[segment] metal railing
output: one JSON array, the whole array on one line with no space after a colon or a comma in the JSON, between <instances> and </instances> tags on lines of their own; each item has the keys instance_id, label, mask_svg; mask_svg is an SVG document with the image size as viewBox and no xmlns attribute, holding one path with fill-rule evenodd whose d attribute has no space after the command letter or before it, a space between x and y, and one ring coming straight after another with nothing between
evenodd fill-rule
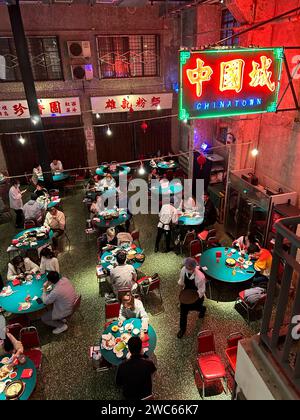
<instances>
[{"instance_id":1,"label":"metal railing","mask_svg":"<svg viewBox=\"0 0 300 420\"><path fill-rule=\"evenodd\" d=\"M300 265L297 261L297 255L300 248L300 237L295 233L300 222L300 217L294 217L283 219L275 225L277 233L273 258L273 262L266 303L264 313L260 338L262 343L267 346L269 351L283 373L293 386L300 395L300 324L297 325L297 319L300 323L300 286L299 283ZM282 279L278 296L278 280Z\"/></svg>"}]
</instances>

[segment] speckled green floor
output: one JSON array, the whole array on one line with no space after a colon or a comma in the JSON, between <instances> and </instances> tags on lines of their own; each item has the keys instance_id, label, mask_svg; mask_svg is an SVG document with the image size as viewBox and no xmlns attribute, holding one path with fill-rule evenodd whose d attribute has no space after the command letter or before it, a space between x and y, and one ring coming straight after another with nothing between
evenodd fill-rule
<instances>
[{"instance_id":1,"label":"speckled green floor","mask_svg":"<svg viewBox=\"0 0 300 420\"><path fill-rule=\"evenodd\" d=\"M102 400L123 398L114 383L115 372L95 373L90 365L88 354L90 346L97 343L104 323L104 299L99 297L95 271L97 261L95 239L87 241L84 230L85 226L86 212L82 202L83 195L80 191L63 199L63 203L71 244L71 252L58 256L62 273L70 278L83 298L81 311L85 319L83 321L77 313L71 320L68 331L60 336L54 336L49 329L37 321L33 322L39 331L46 359L43 367L44 387L38 386L32 398L37 399L95 399ZM245 336L250 336L258 332L259 322L254 322L248 327L243 317L233 308L235 293L226 295L226 302L206 301L207 314L204 320L199 320L196 313L190 313L187 334L181 341L177 339L179 315L177 307L178 303L178 291L177 282L183 258L172 253L166 254L153 252L156 229L156 216L136 216L135 223L141 234L141 244L145 251L147 258L142 268L147 275L157 272L161 275L164 312L157 316L152 316L159 309L159 300L153 297L146 308L150 315L150 321L157 333L158 341L156 352L158 371L154 380L154 390L158 399L193 399L197 400L201 398L194 380L193 369L196 353L196 335L200 330L211 329L215 332L217 349L223 358L227 335L237 331L243 332ZM0 226L1 249L0 260L1 274L6 272L7 258L6 249L16 230L11 222ZM230 398L230 395L218 394L213 389L210 394L212 399L221 399ZM220 233L222 241L227 239Z\"/></svg>"}]
</instances>

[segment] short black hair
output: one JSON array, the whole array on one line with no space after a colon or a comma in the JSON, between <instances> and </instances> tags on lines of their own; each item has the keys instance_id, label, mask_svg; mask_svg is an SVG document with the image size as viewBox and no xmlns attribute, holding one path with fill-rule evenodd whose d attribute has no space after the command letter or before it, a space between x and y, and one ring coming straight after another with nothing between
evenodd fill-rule
<instances>
[{"instance_id":1,"label":"short black hair","mask_svg":"<svg viewBox=\"0 0 300 420\"><path fill-rule=\"evenodd\" d=\"M15 267L22 262L24 262L24 258L22 256L18 255L14 257L11 261L11 262L13 265Z\"/></svg>"},{"instance_id":2,"label":"short black hair","mask_svg":"<svg viewBox=\"0 0 300 420\"><path fill-rule=\"evenodd\" d=\"M138 355L141 353L142 347L142 340L139 338L141 337L131 337L128 342L128 348L131 354L134 355Z\"/></svg>"},{"instance_id":3,"label":"short black hair","mask_svg":"<svg viewBox=\"0 0 300 420\"><path fill-rule=\"evenodd\" d=\"M31 196L31 200L36 201L38 197L35 193L32 193Z\"/></svg>"},{"instance_id":4,"label":"short black hair","mask_svg":"<svg viewBox=\"0 0 300 420\"><path fill-rule=\"evenodd\" d=\"M54 284L58 283L59 279L60 281L60 276L58 272L54 271L49 271L47 274L47 280L52 283Z\"/></svg>"},{"instance_id":5,"label":"short black hair","mask_svg":"<svg viewBox=\"0 0 300 420\"><path fill-rule=\"evenodd\" d=\"M258 245L254 244L251 244L248 249L248 254L254 254L260 251L260 247L259 249Z\"/></svg>"},{"instance_id":6,"label":"short black hair","mask_svg":"<svg viewBox=\"0 0 300 420\"><path fill-rule=\"evenodd\" d=\"M122 251L120 251L119 253L118 251L116 258L117 262L119 265L123 265L126 262L127 256L126 252Z\"/></svg>"},{"instance_id":7,"label":"short black hair","mask_svg":"<svg viewBox=\"0 0 300 420\"><path fill-rule=\"evenodd\" d=\"M50 248L46 247L47 248L43 248L40 253L40 257L53 258L55 256L53 252Z\"/></svg>"},{"instance_id":8,"label":"short black hair","mask_svg":"<svg viewBox=\"0 0 300 420\"><path fill-rule=\"evenodd\" d=\"M251 244L255 244L257 242L255 234L251 233L249 233L248 238L248 239L250 243Z\"/></svg>"}]
</instances>

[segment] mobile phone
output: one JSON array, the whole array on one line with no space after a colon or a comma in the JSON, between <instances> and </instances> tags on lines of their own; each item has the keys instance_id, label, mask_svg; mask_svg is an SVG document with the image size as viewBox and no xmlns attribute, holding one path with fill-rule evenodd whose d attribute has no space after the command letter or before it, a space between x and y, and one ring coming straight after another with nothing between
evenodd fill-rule
<instances>
[{"instance_id":1,"label":"mobile phone","mask_svg":"<svg viewBox=\"0 0 300 420\"><path fill-rule=\"evenodd\" d=\"M43 304L43 302L41 298L39 298L35 301L39 304Z\"/></svg>"}]
</instances>

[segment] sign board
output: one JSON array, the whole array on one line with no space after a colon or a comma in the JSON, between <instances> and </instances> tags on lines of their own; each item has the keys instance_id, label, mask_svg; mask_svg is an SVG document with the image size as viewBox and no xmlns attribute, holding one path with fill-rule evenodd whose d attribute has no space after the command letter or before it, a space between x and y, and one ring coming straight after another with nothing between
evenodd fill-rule
<instances>
[{"instance_id":1,"label":"sign board","mask_svg":"<svg viewBox=\"0 0 300 420\"><path fill-rule=\"evenodd\" d=\"M160 109L172 109L173 93L156 93L154 94L141 94L129 95L115 96L95 97L91 97L91 104L94 115L96 113L102 114L102 113L125 112L146 111Z\"/></svg>"},{"instance_id":2,"label":"sign board","mask_svg":"<svg viewBox=\"0 0 300 420\"><path fill-rule=\"evenodd\" d=\"M80 102L79 97L70 97L66 98L56 98L38 99L39 108L41 117L61 117L79 115L81 114ZM27 102L26 100L2 101L0 99L0 120L9 119L15 119L30 118L30 115Z\"/></svg>"},{"instance_id":3,"label":"sign board","mask_svg":"<svg viewBox=\"0 0 300 420\"><path fill-rule=\"evenodd\" d=\"M276 112L284 54L284 48L264 48L258 49L239 48L235 49L217 49L198 51L180 51L180 82L179 105L179 116L180 120L211 118L271 112Z\"/></svg>"}]
</instances>

